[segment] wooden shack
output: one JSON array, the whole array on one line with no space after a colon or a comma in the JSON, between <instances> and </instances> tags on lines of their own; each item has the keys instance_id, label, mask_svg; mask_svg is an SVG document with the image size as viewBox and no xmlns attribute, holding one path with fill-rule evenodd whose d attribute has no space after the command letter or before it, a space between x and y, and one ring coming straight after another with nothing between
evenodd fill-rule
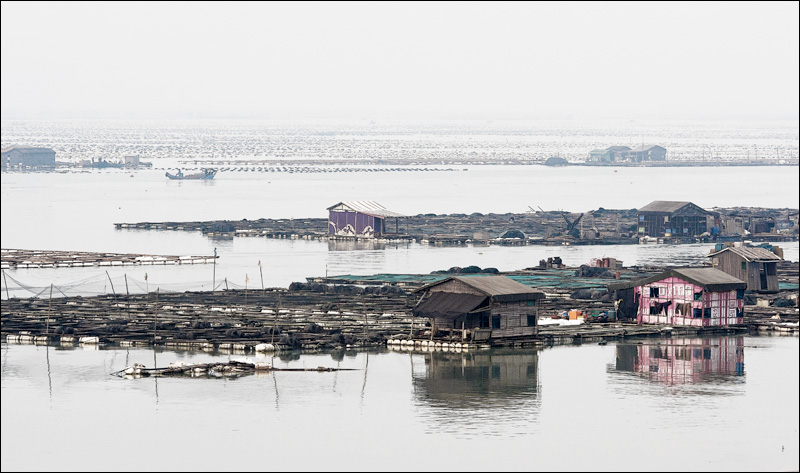
<instances>
[{"instance_id":1,"label":"wooden shack","mask_svg":"<svg viewBox=\"0 0 800 473\"><path fill-rule=\"evenodd\" d=\"M13 146L1 150L3 168L18 166L27 167L54 167L56 163L55 160L55 151L49 148Z\"/></svg>"},{"instance_id":2,"label":"wooden shack","mask_svg":"<svg viewBox=\"0 0 800 473\"><path fill-rule=\"evenodd\" d=\"M714 214L690 202L678 201L654 201L638 210L638 236L677 238L686 237L697 237L707 232L714 224Z\"/></svg>"},{"instance_id":3,"label":"wooden shack","mask_svg":"<svg viewBox=\"0 0 800 473\"><path fill-rule=\"evenodd\" d=\"M760 247L727 247L706 255L711 258L713 267L746 282L748 290L760 293L775 293L779 291L779 283L777 273L777 264L782 258L766 248Z\"/></svg>"},{"instance_id":4,"label":"wooden shack","mask_svg":"<svg viewBox=\"0 0 800 473\"><path fill-rule=\"evenodd\" d=\"M373 201L351 201L349 202L340 202L328 208L329 214L328 226L329 230L328 234L332 236L370 238L382 237L387 232L385 221L386 217L395 217L395 232L398 232L398 219L406 216L392 211Z\"/></svg>"},{"instance_id":5,"label":"wooden shack","mask_svg":"<svg viewBox=\"0 0 800 473\"><path fill-rule=\"evenodd\" d=\"M631 162L651 162L658 161L662 162L666 161L667 149L658 145L643 145L622 153L622 158Z\"/></svg>"},{"instance_id":6,"label":"wooden shack","mask_svg":"<svg viewBox=\"0 0 800 473\"><path fill-rule=\"evenodd\" d=\"M723 326L743 324L743 299L746 283L718 269L707 267L693 267L691 268L675 268L647 278L631 281L615 283L608 286L609 292L614 292L616 301L622 299L620 307L634 307L637 323L702 326Z\"/></svg>"},{"instance_id":7,"label":"wooden shack","mask_svg":"<svg viewBox=\"0 0 800 473\"><path fill-rule=\"evenodd\" d=\"M416 316L430 318L432 334L443 331L459 335L464 340L484 341L507 338L533 336L537 333L538 301L545 297L544 293L516 281L506 276L455 276L421 287L415 291L423 294L412 312Z\"/></svg>"}]
</instances>

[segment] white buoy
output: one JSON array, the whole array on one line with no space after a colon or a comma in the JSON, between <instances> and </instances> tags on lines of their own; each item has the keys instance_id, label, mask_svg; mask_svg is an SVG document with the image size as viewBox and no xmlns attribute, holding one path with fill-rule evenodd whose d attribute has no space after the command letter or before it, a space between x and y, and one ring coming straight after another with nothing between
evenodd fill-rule
<instances>
[{"instance_id":1,"label":"white buoy","mask_svg":"<svg viewBox=\"0 0 800 473\"><path fill-rule=\"evenodd\" d=\"M99 342L99 337L95 336L83 336L85 337L80 337L79 342L85 344L98 344Z\"/></svg>"},{"instance_id":2,"label":"white buoy","mask_svg":"<svg viewBox=\"0 0 800 473\"><path fill-rule=\"evenodd\" d=\"M275 351L275 348L273 344L267 343L261 343L256 345L255 344L254 350L257 352L270 352Z\"/></svg>"}]
</instances>

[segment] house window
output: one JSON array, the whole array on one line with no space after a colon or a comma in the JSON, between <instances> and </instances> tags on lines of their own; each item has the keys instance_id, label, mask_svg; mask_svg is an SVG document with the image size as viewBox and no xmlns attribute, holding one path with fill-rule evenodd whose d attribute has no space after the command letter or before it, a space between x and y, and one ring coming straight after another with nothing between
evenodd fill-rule
<instances>
[{"instance_id":1,"label":"house window","mask_svg":"<svg viewBox=\"0 0 800 473\"><path fill-rule=\"evenodd\" d=\"M710 318L711 316L711 308L705 308L703 312L703 317L706 318Z\"/></svg>"},{"instance_id":2,"label":"house window","mask_svg":"<svg viewBox=\"0 0 800 473\"><path fill-rule=\"evenodd\" d=\"M536 325L536 316L534 315L527 315L527 326L531 327Z\"/></svg>"},{"instance_id":3,"label":"house window","mask_svg":"<svg viewBox=\"0 0 800 473\"><path fill-rule=\"evenodd\" d=\"M741 269L744 271L748 270L747 269L747 265L745 261L741 262Z\"/></svg>"},{"instance_id":4,"label":"house window","mask_svg":"<svg viewBox=\"0 0 800 473\"><path fill-rule=\"evenodd\" d=\"M529 300L531 301L527 301L527 306L534 306L536 301L534 300Z\"/></svg>"},{"instance_id":5,"label":"house window","mask_svg":"<svg viewBox=\"0 0 800 473\"><path fill-rule=\"evenodd\" d=\"M695 293L694 294L694 300L697 301L701 301L702 299L702 292L697 292Z\"/></svg>"},{"instance_id":6,"label":"house window","mask_svg":"<svg viewBox=\"0 0 800 473\"><path fill-rule=\"evenodd\" d=\"M651 298L655 298L659 297L659 288L657 287L651 287L650 290L650 296Z\"/></svg>"},{"instance_id":7,"label":"house window","mask_svg":"<svg viewBox=\"0 0 800 473\"><path fill-rule=\"evenodd\" d=\"M698 308L694 308L693 311L693 317L696 318L702 318L702 309Z\"/></svg>"},{"instance_id":8,"label":"house window","mask_svg":"<svg viewBox=\"0 0 800 473\"><path fill-rule=\"evenodd\" d=\"M492 329L499 329L501 328L500 323L500 316L493 316L492 319Z\"/></svg>"},{"instance_id":9,"label":"house window","mask_svg":"<svg viewBox=\"0 0 800 473\"><path fill-rule=\"evenodd\" d=\"M737 289L736 294L736 299L743 299L744 293L744 289Z\"/></svg>"}]
</instances>

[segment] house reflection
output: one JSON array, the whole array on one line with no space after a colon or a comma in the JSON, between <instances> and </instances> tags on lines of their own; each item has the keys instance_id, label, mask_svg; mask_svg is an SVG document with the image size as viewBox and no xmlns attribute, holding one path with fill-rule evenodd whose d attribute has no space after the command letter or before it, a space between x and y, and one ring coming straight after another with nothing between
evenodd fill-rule
<instances>
[{"instance_id":1,"label":"house reflection","mask_svg":"<svg viewBox=\"0 0 800 473\"><path fill-rule=\"evenodd\" d=\"M714 337L710 338L688 338L666 339L657 344L635 345L630 344L616 345L616 370L635 373L655 382L670 385L704 382L730 381L744 375L743 348L743 337Z\"/></svg>"},{"instance_id":2,"label":"house reflection","mask_svg":"<svg viewBox=\"0 0 800 473\"><path fill-rule=\"evenodd\" d=\"M453 352L435 351L424 354L424 366L421 370L418 363L414 363L413 382L418 398L436 407L445 407L449 409L459 409L504 408L538 399L540 388L538 381L538 352L531 350L501 350L495 349L477 352Z\"/></svg>"},{"instance_id":3,"label":"house reflection","mask_svg":"<svg viewBox=\"0 0 800 473\"><path fill-rule=\"evenodd\" d=\"M368 250L385 250L388 244L384 241L378 241L374 239L343 239L339 240L328 240L328 251L345 251Z\"/></svg>"}]
</instances>

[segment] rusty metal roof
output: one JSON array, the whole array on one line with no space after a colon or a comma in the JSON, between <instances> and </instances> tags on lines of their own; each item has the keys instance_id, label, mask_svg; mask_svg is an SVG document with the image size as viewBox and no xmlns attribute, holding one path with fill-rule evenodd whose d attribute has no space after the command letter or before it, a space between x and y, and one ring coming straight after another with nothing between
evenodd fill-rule
<instances>
[{"instance_id":1,"label":"rusty metal roof","mask_svg":"<svg viewBox=\"0 0 800 473\"><path fill-rule=\"evenodd\" d=\"M472 294L441 292L433 292L428 298L421 300L413 310L413 315L423 317L453 319L466 314L481 306L488 298L485 296Z\"/></svg>"},{"instance_id":2,"label":"rusty metal roof","mask_svg":"<svg viewBox=\"0 0 800 473\"><path fill-rule=\"evenodd\" d=\"M381 217L406 217L406 215L391 211L379 204L373 201L342 201L328 208L329 211L348 211L357 212L369 215Z\"/></svg>"},{"instance_id":3,"label":"rusty metal roof","mask_svg":"<svg viewBox=\"0 0 800 473\"><path fill-rule=\"evenodd\" d=\"M715 268L705 267L692 267L690 268L675 268L650 277L632 281L611 284L607 286L609 291L632 288L633 287L642 286L668 278L675 277L698 285L709 291L715 292L736 289L746 289L746 283L739 279Z\"/></svg>"},{"instance_id":4,"label":"rusty metal roof","mask_svg":"<svg viewBox=\"0 0 800 473\"><path fill-rule=\"evenodd\" d=\"M760 247L727 247L719 251L711 253L706 256L712 257L720 254L724 252L729 251L741 257L749 262L757 262L780 261L783 259L766 248Z\"/></svg>"},{"instance_id":5,"label":"rusty metal roof","mask_svg":"<svg viewBox=\"0 0 800 473\"><path fill-rule=\"evenodd\" d=\"M518 282L506 276L490 276L476 275L474 276L454 276L422 287L413 292L420 292L452 280L457 280L472 287L486 296L492 297L496 300L501 301L526 300L531 300L540 299L545 297L544 293L524 284Z\"/></svg>"}]
</instances>

